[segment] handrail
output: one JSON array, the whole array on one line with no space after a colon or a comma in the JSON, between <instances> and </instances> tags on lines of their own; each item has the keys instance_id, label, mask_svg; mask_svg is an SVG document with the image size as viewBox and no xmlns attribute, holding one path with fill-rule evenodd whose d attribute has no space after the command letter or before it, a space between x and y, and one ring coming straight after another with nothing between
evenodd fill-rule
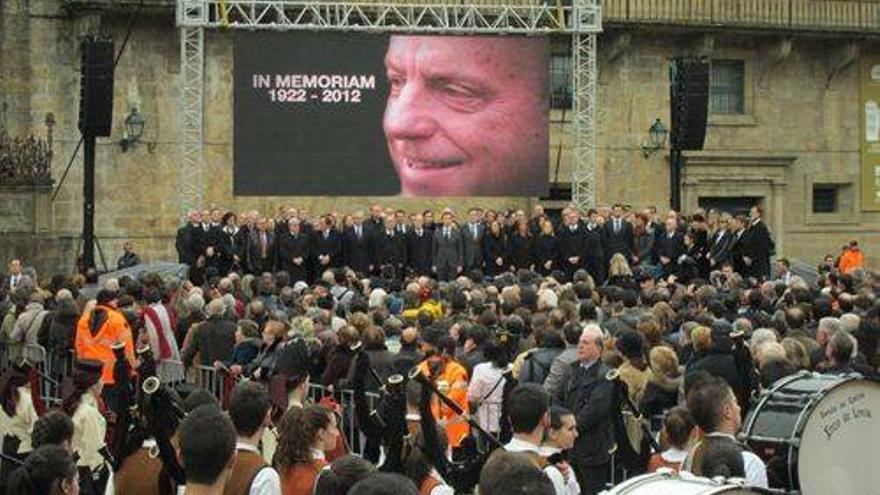
<instances>
[{"instance_id":1,"label":"handrail","mask_svg":"<svg viewBox=\"0 0 880 495\"><path fill-rule=\"evenodd\" d=\"M804 31L830 31L863 32L880 31L880 2L865 0L603 0L603 22L607 24L644 23L655 24L694 25L718 27L773 29L782 29Z\"/></svg>"}]
</instances>

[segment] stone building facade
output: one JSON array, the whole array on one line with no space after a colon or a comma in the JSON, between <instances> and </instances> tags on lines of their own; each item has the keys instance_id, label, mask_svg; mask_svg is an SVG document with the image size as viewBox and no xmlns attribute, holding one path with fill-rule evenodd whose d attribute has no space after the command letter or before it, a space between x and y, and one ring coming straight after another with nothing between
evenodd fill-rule
<instances>
[{"instance_id":1,"label":"stone building facade","mask_svg":"<svg viewBox=\"0 0 880 495\"><path fill-rule=\"evenodd\" d=\"M873 266L880 257L880 213L862 211L860 197L859 60L878 49L880 4L867 0L677 0L606 0L604 30L600 37L597 193L599 204L620 202L639 207L668 205L668 149L644 158L641 147L656 117L669 126L669 59L685 54L710 58L713 76L710 114L704 150L686 153L682 201L687 212L699 205L738 209L759 203L764 209L781 255L813 263L851 238L860 239ZM85 34L110 33L119 48L138 0L4 0L0 5L0 125L13 135L42 134L46 112L55 115L53 177L60 187L54 201L47 201L46 193L22 214L38 217L41 228L16 228L13 214L0 223L0 257L21 256L44 270L70 269L58 252L71 253L82 222L82 155L78 154L62 184L61 177L78 141L79 39ZM171 0L146 0L115 74L114 137L98 139L96 231L109 263L121 252L122 241L132 240L144 260L174 259L173 235L181 220L178 193L180 153L180 49ZM529 208L540 198L485 198L418 201L390 198L300 197L245 198L232 196L232 33L211 30L206 35L205 201L236 209L272 212L282 203L300 205L314 212L363 208L373 202L408 210L455 205ZM570 160L569 116L558 107L551 113L550 175L566 187ZM144 133L138 146L124 153L119 146L126 116L134 106L147 118ZM554 37L550 79L566 81L571 71L567 36ZM731 22L717 20L723 7ZM809 3L812 15L797 14Z\"/></svg>"}]
</instances>

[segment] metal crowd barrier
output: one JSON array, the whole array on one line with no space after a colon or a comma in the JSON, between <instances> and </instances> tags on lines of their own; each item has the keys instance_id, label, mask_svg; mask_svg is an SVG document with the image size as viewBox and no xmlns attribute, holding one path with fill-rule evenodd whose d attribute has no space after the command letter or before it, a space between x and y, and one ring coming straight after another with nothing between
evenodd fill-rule
<instances>
[{"instance_id":1,"label":"metal crowd barrier","mask_svg":"<svg viewBox=\"0 0 880 495\"><path fill-rule=\"evenodd\" d=\"M47 351L43 346L33 344L13 343L5 342L0 345L0 372L4 372L16 363L20 362L25 359L40 373L39 381L42 400L50 407L60 405L62 396L62 383L64 379L71 371L73 364L73 351L68 351L61 353Z\"/></svg>"},{"instance_id":2,"label":"metal crowd barrier","mask_svg":"<svg viewBox=\"0 0 880 495\"><path fill-rule=\"evenodd\" d=\"M196 386L203 388L212 394L218 400L220 404L224 404L225 394L224 377L217 368L209 366L200 365L195 367L196 371L195 382Z\"/></svg>"},{"instance_id":3,"label":"metal crowd barrier","mask_svg":"<svg viewBox=\"0 0 880 495\"><path fill-rule=\"evenodd\" d=\"M158 377L163 384L174 386L186 381L186 368L181 360L164 360L158 363L156 372Z\"/></svg>"},{"instance_id":4,"label":"metal crowd barrier","mask_svg":"<svg viewBox=\"0 0 880 495\"><path fill-rule=\"evenodd\" d=\"M345 438L346 444L353 453L363 454L364 448L364 442L360 435L356 417L353 390L347 389L334 389L332 393L323 385L311 383L309 387L308 396L312 401L318 403L323 397L331 396L340 407L342 420L339 428ZM371 392L366 392L368 408L375 408L381 398L379 394Z\"/></svg>"}]
</instances>

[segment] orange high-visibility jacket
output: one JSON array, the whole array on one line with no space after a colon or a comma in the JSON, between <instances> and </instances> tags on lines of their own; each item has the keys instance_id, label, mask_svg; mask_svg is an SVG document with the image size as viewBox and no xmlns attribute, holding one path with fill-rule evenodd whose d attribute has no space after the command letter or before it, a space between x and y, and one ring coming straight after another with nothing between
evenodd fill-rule
<instances>
[{"instance_id":1,"label":"orange high-visibility jacket","mask_svg":"<svg viewBox=\"0 0 880 495\"><path fill-rule=\"evenodd\" d=\"M102 379L103 384L114 384L113 369L116 361L112 348L113 344L122 341L125 346L125 354L134 370L134 348L133 339L130 327L126 319L122 313L111 307L100 305L91 312L82 315L78 322L75 343L76 359L81 360L95 360L103 362ZM97 311L105 311L107 316L97 333L92 335L89 324Z\"/></svg>"},{"instance_id":2,"label":"orange high-visibility jacket","mask_svg":"<svg viewBox=\"0 0 880 495\"><path fill-rule=\"evenodd\" d=\"M439 386L442 381L449 387L445 393L468 415L467 391L468 385L468 374L464 367L452 359L445 364L442 375L433 382ZM448 445L453 448L460 446L463 439L469 435L470 427L464 418L457 415L452 409L444 405L439 399L435 398L432 402L432 414L437 421L446 420L446 430ZM430 377L430 370L427 360L418 365L424 376Z\"/></svg>"},{"instance_id":3,"label":"orange high-visibility jacket","mask_svg":"<svg viewBox=\"0 0 880 495\"><path fill-rule=\"evenodd\" d=\"M842 255L839 261L839 269L841 273L846 274L857 268L863 268L865 265L864 255L859 249L851 249Z\"/></svg>"}]
</instances>

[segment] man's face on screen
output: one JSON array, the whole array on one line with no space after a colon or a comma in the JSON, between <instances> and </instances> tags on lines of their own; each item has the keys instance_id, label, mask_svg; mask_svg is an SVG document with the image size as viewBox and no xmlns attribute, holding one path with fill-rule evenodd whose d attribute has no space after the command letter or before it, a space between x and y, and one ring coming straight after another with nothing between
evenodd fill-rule
<instances>
[{"instance_id":1,"label":"man's face on screen","mask_svg":"<svg viewBox=\"0 0 880 495\"><path fill-rule=\"evenodd\" d=\"M390 88L383 125L391 157L401 181L402 193L407 196L474 195L523 194L541 187L547 180L548 140L548 75L546 46L543 40L513 37L445 37L391 36L385 63Z\"/></svg>"}]
</instances>

